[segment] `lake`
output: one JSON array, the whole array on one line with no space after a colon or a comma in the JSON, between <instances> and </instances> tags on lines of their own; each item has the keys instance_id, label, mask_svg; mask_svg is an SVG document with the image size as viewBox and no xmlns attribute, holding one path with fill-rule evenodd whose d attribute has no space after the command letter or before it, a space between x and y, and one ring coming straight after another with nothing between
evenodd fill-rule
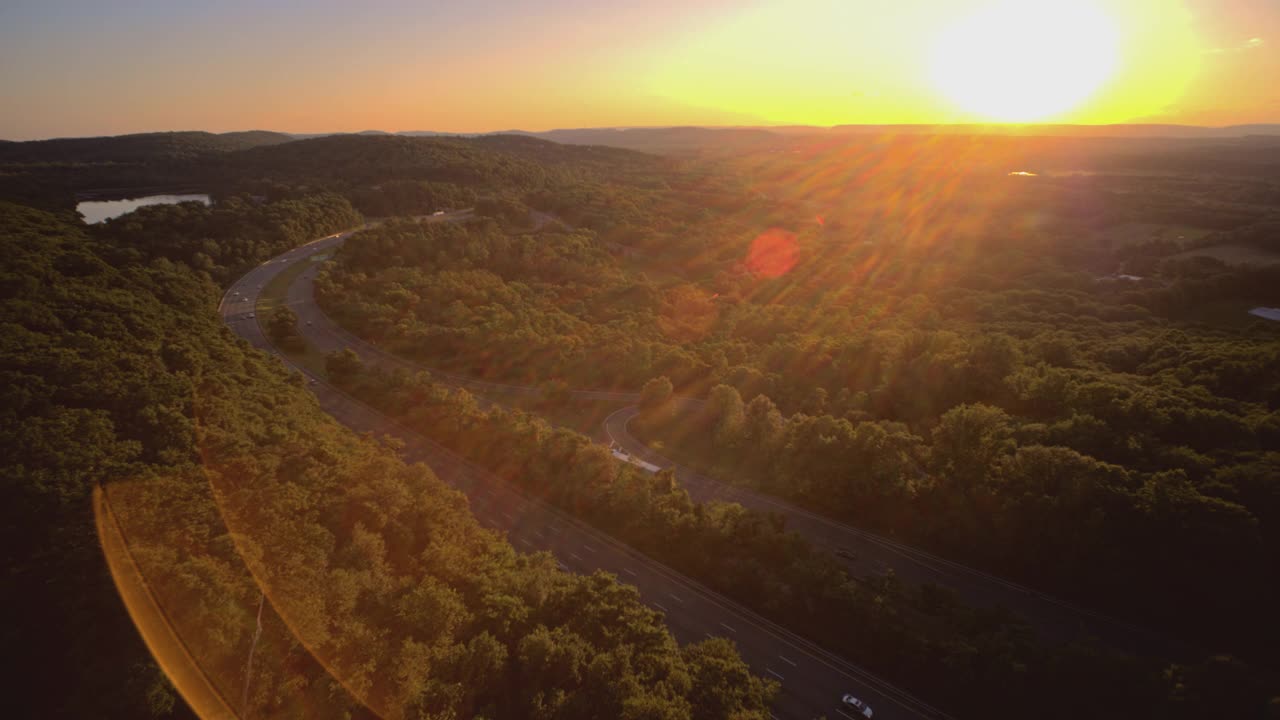
<instances>
[{"instance_id":1,"label":"lake","mask_svg":"<svg viewBox=\"0 0 1280 720\"><path fill-rule=\"evenodd\" d=\"M210 196L206 194L182 194L178 195L154 195L136 198L117 200L101 200L83 201L77 204L76 208L83 216L86 223L91 224L97 223L126 214L142 206L160 204L173 204L191 201L201 202L208 206L211 202Z\"/></svg>"}]
</instances>

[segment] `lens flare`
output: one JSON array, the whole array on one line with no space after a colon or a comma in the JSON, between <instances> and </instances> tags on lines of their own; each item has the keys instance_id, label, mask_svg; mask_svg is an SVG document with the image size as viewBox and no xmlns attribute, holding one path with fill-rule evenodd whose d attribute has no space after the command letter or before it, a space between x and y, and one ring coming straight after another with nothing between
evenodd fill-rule
<instances>
[{"instance_id":1,"label":"lens flare","mask_svg":"<svg viewBox=\"0 0 1280 720\"><path fill-rule=\"evenodd\" d=\"M754 274L761 277L774 278L785 274L793 268L797 261L797 237L795 233L779 228L772 228L758 235L750 246L746 260L746 266Z\"/></svg>"}]
</instances>

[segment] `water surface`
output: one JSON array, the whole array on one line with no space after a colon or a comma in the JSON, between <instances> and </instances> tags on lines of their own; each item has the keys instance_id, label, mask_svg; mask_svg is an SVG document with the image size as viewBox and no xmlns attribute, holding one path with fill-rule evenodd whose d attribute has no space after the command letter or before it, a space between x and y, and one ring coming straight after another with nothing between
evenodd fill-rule
<instances>
[{"instance_id":1,"label":"water surface","mask_svg":"<svg viewBox=\"0 0 1280 720\"><path fill-rule=\"evenodd\" d=\"M83 216L86 224L93 224L125 214L145 205L166 204L173 204L191 201L201 202L206 205L211 204L210 196L206 194L181 194L179 195L153 195L142 197L117 200L101 200L83 201L77 204L76 208Z\"/></svg>"}]
</instances>

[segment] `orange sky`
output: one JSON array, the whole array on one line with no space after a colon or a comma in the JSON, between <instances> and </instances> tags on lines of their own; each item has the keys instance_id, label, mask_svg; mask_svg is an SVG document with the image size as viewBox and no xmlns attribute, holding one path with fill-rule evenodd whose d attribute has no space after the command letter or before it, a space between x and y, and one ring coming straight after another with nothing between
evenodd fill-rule
<instances>
[{"instance_id":1,"label":"orange sky","mask_svg":"<svg viewBox=\"0 0 1280 720\"><path fill-rule=\"evenodd\" d=\"M1015 0L743 0L618 2L573 0L446 3L412 1L353 3L326 1L183 3L137 0L114 3L56 0L9 0L0 11L0 138L17 139L181 129L269 129L295 132L433 130L461 132L617 125L919 123L984 121L1242 123L1280 120L1280 3L1275 0Z\"/></svg>"}]
</instances>

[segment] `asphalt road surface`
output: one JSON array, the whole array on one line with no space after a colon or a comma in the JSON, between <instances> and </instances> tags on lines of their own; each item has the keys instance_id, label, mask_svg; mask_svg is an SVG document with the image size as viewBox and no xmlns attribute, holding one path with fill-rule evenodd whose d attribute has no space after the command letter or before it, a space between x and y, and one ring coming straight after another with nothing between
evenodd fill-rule
<instances>
[{"instance_id":1,"label":"asphalt road surface","mask_svg":"<svg viewBox=\"0 0 1280 720\"><path fill-rule=\"evenodd\" d=\"M850 663L540 501L525 496L516 489L314 376L311 387L324 410L353 430L397 437L405 443L405 460L426 462L440 478L467 494L474 514L484 526L505 532L513 547L522 552L549 551L574 572L606 571L638 589L644 602L662 613L669 628L682 643L713 636L729 637L755 672L778 681L782 689L772 709L775 718L857 718L841 707L840 696L849 691L872 706L877 718L946 718L944 713ZM253 313L262 287L290 265L342 242L348 233L321 239L278 256L245 275L227 291L219 310L231 329L259 349L276 354ZM300 318L299 328L309 342L324 351L352 346L366 362L400 362L337 329L310 300L312 269L302 274L290 289L288 301ZM284 363L307 376L307 372L279 355ZM431 219L448 222L451 215Z\"/></svg>"}]
</instances>

